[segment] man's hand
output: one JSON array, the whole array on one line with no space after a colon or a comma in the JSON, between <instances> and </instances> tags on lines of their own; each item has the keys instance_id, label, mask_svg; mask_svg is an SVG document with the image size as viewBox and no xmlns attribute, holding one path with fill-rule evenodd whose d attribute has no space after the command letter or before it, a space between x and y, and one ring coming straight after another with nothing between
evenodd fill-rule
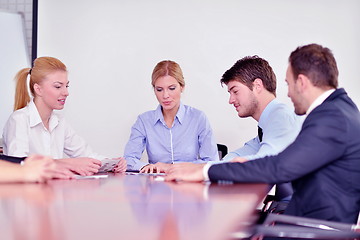
<instances>
[{"instance_id":1,"label":"man's hand","mask_svg":"<svg viewBox=\"0 0 360 240\"><path fill-rule=\"evenodd\" d=\"M114 166L113 172L118 173L125 172L127 168L127 164L126 160L122 157L118 158L115 159L119 159L119 161L115 167Z\"/></svg>"},{"instance_id":2,"label":"man's hand","mask_svg":"<svg viewBox=\"0 0 360 240\"><path fill-rule=\"evenodd\" d=\"M240 157L236 157L234 158L229 162L236 162L243 163L249 161L247 159Z\"/></svg>"},{"instance_id":3,"label":"man's hand","mask_svg":"<svg viewBox=\"0 0 360 240\"><path fill-rule=\"evenodd\" d=\"M167 172L167 176L166 174L165 179L167 181L176 181L180 180L187 181L195 182L204 181L203 170L203 168L205 164L187 163L176 163L178 164L173 164Z\"/></svg>"},{"instance_id":4,"label":"man's hand","mask_svg":"<svg viewBox=\"0 0 360 240\"><path fill-rule=\"evenodd\" d=\"M161 162L158 162L154 164L149 164L143 167L139 172L142 173L167 173L168 169L174 164L170 164Z\"/></svg>"}]
</instances>

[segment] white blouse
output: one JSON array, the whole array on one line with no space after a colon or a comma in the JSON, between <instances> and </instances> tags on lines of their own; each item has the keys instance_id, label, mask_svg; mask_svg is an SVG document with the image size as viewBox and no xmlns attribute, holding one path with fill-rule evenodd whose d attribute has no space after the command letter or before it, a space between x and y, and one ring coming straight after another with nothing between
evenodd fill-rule
<instances>
[{"instance_id":1,"label":"white blouse","mask_svg":"<svg viewBox=\"0 0 360 240\"><path fill-rule=\"evenodd\" d=\"M39 154L49 156L55 159L59 159L64 158L64 153L69 157L89 157L101 160L105 158L105 157L93 152L89 145L79 136L75 132L67 123L63 117L53 112L49 121L49 130L46 129L41 120L41 118L33 101L31 101L27 106L12 113L7 122L4 128L3 135L3 152L7 155L19 157L24 157L33 154Z\"/></svg>"}]
</instances>

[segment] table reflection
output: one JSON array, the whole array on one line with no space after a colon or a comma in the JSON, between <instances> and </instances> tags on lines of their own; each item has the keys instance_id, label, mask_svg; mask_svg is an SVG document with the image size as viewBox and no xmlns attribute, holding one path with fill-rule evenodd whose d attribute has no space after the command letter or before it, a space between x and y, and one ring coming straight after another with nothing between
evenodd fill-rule
<instances>
[{"instance_id":1,"label":"table reflection","mask_svg":"<svg viewBox=\"0 0 360 240\"><path fill-rule=\"evenodd\" d=\"M52 239L56 240L65 239L61 233L63 233L62 217L61 212L56 208L49 207L54 203L54 193L52 188L48 185L28 184L8 184L4 185L0 185L0 220L2 239ZM7 228L7 232L3 230Z\"/></svg>"},{"instance_id":2,"label":"table reflection","mask_svg":"<svg viewBox=\"0 0 360 240\"><path fill-rule=\"evenodd\" d=\"M211 203L202 197L202 192L204 189L204 183L191 184L199 189L192 189L191 191L196 190L195 194L185 194L181 191L177 191L177 186L172 183L167 183L155 181L153 177L128 176L124 181L125 192L129 199L132 211L138 222L139 226L143 226L145 225L151 228L157 228L160 233L159 239L180 239L180 233L203 227L206 222L207 213L210 211ZM141 188L135 188L132 186L141 186ZM186 188L189 192L191 188Z\"/></svg>"},{"instance_id":3,"label":"table reflection","mask_svg":"<svg viewBox=\"0 0 360 240\"><path fill-rule=\"evenodd\" d=\"M153 177L147 176L116 174L112 174L106 179L58 180L52 181L47 184L0 184L0 221L1 239L47 239L51 240L104 239L145 239L149 240L176 239L228 239L230 233L239 222L248 221L249 216L260 200L265 194L266 186L246 184L230 185L223 185L198 183L164 182L155 181Z\"/></svg>"}]
</instances>

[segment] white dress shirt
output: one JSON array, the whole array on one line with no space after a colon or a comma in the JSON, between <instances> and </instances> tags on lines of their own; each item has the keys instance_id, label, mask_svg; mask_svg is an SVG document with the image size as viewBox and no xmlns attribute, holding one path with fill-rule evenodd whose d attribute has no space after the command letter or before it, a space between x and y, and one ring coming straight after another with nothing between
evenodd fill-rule
<instances>
[{"instance_id":1,"label":"white dress shirt","mask_svg":"<svg viewBox=\"0 0 360 240\"><path fill-rule=\"evenodd\" d=\"M55 159L59 159L64 158L64 153L69 157L89 157L101 160L106 158L94 152L84 140L84 139L77 135L67 123L63 117L53 112L49 121L49 131L43 124L41 118L33 101L31 101L27 106L12 113L7 122L4 128L3 135L3 148L4 154L19 157L25 157L34 154L39 154L49 156Z\"/></svg>"},{"instance_id":2,"label":"white dress shirt","mask_svg":"<svg viewBox=\"0 0 360 240\"><path fill-rule=\"evenodd\" d=\"M313 110L318 106L322 104L326 99L327 98L335 91L335 89L331 89L329 90L328 90L324 92L314 100L315 101L311 104L306 112L306 116L310 114L312 110Z\"/></svg>"}]
</instances>

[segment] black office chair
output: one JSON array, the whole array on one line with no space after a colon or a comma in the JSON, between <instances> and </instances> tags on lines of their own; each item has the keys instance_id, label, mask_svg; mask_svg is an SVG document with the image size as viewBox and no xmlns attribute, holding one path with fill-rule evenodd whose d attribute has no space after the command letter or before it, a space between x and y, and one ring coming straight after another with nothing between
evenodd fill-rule
<instances>
[{"instance_id":1,"label":"black office chair","mask_svg":"<svg viewBox=\"0 0 360 240\"><path fill-rule=\"evenodd\" d=\"M355 224L349 224L322 220L309 218L275 214L269 214L263 224L256 226L249 230L252 234L251 238L263 236L263 237L280 238L303 239L322 239L326 240L337 239L348 239L346 240L352 239L356 240L360 239L360 226ZM233 233L233 237L243 239L244 233L245 232ZM276 223L282 223L285 225L273 225Z\"/></svg>"},{"instance_id":2,"label":"black office chair","mask_svg":"<svg viewBox=\"0 0 360 240\"><path fill-rule=\"evenodd\" d=\"M217 146L219 154L219 158L220 160L228 153L228 149L226 145L221 144L217 144Z\"/></svg>"}]
</instances>

